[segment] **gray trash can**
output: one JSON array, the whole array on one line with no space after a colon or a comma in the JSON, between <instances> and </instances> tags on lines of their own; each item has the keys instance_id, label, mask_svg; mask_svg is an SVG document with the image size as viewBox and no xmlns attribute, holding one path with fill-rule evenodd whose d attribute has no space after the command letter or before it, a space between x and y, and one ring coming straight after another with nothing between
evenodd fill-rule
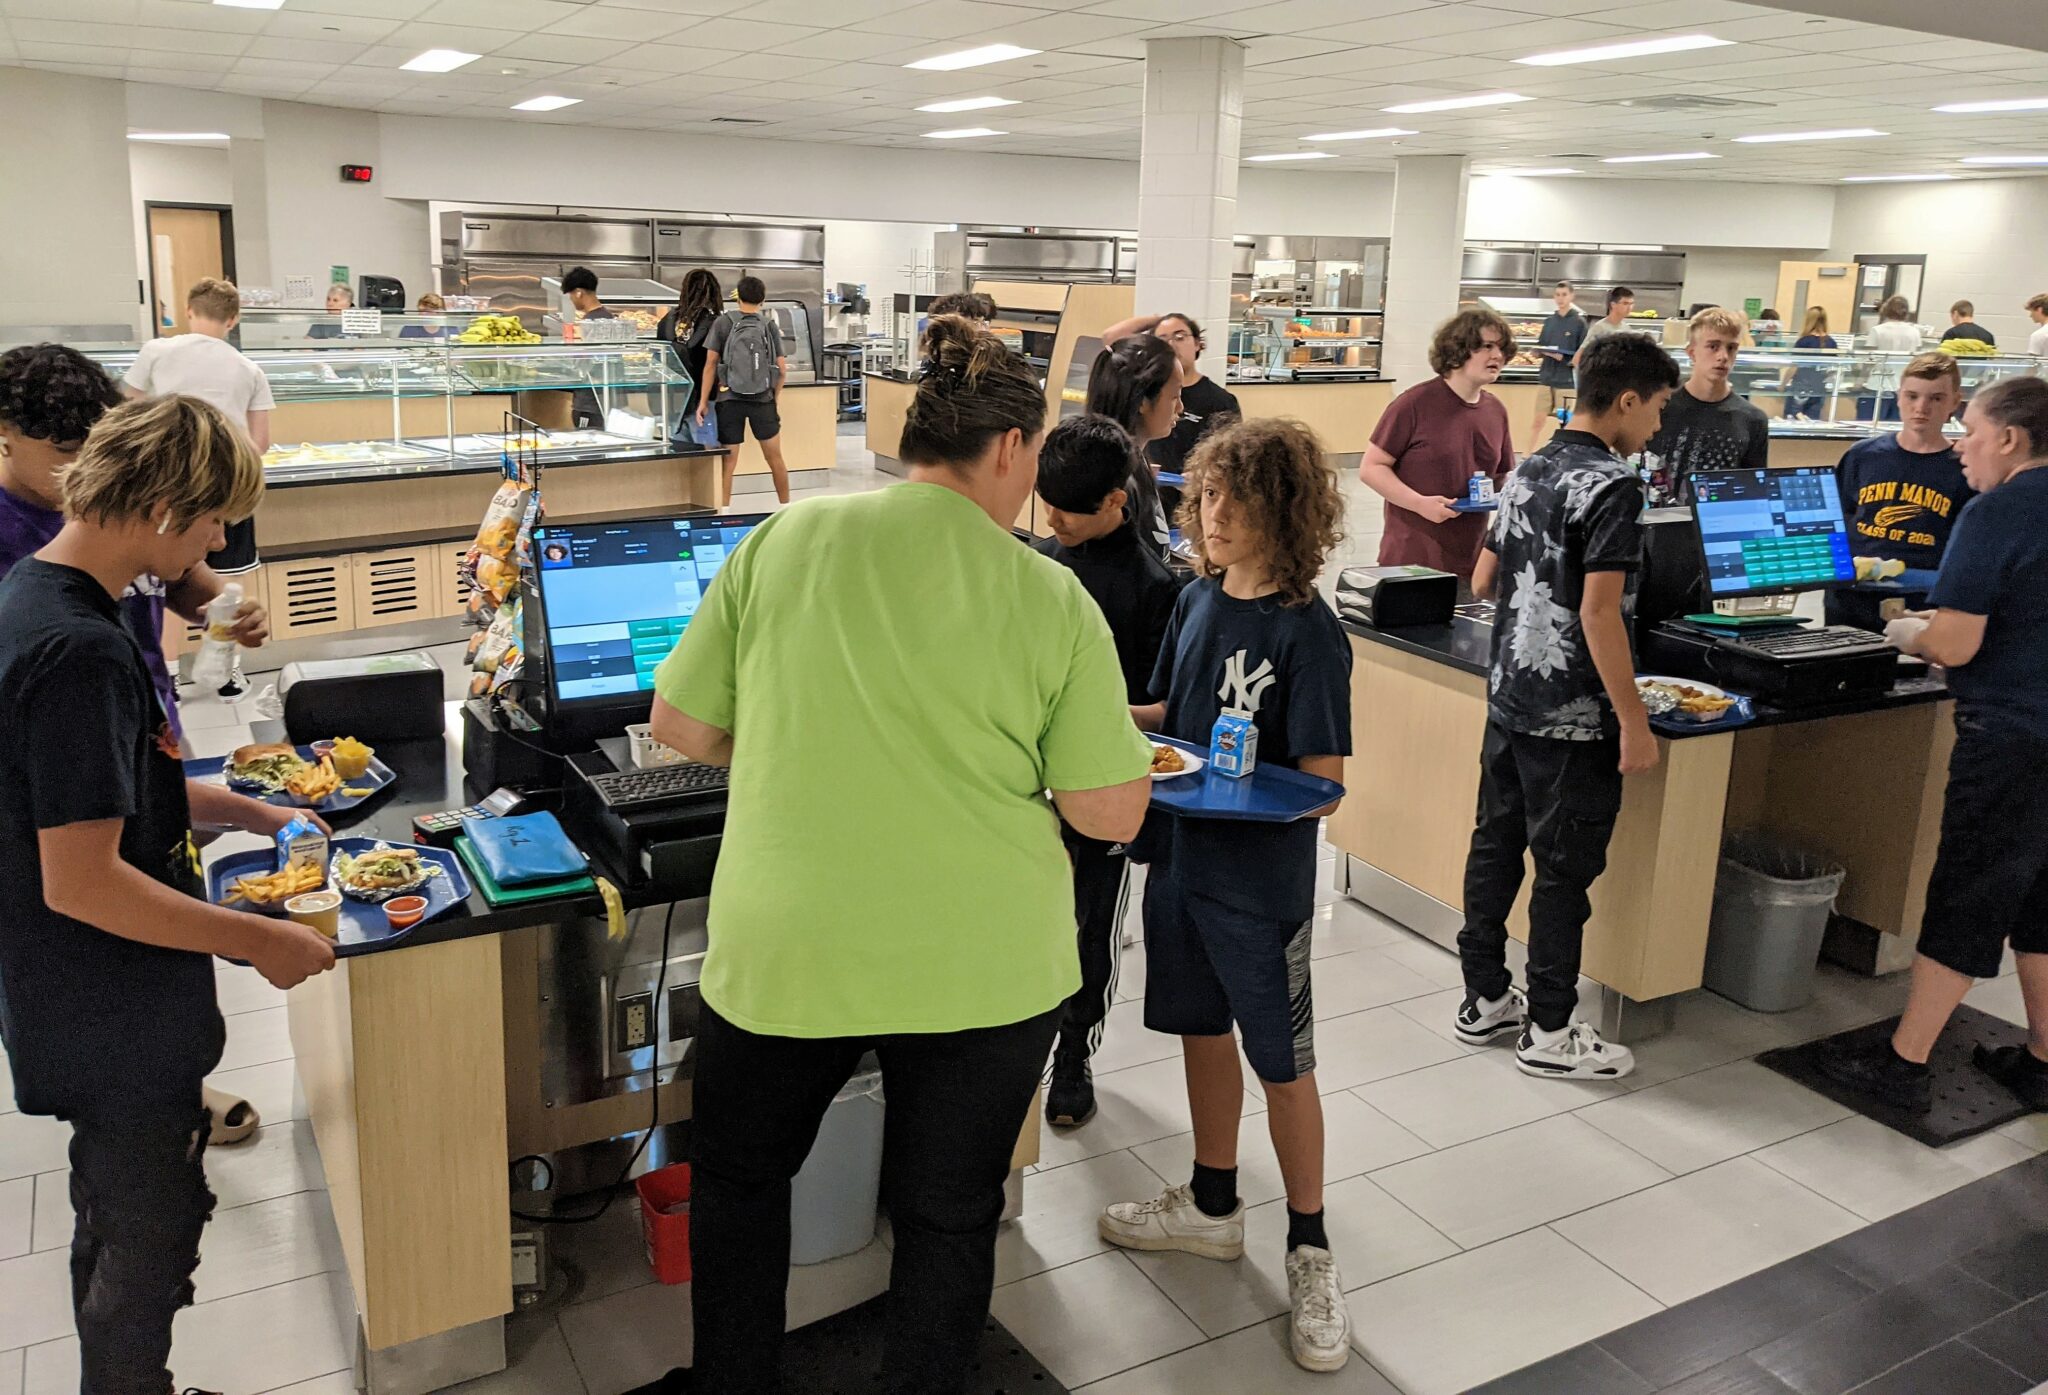
<instances>
[{"instance_id":1,"label":"gray trash can","mask_svg":"<svg viewBox=\"0 0 2048 1395\"><path fill-rule=\"evenodd\" d=\"M884 1137L882 1076L878 1069L858 1072L840 1090L825 1115L812 1150L792 1184L791 1215L791 1263L804 1265L818 1263L861 1250L874 1239L878 1212Z\"/></svg>"},{"instance_id":2,"label":"gray trash can","mask_svg":"<svg viewBox=\"0 0 2048 1395\"><path fill-rule=\"evenodd\" d=\"M1704 973L1704 986L1752 1010L1775 1013L1795 1009L1810 1001L1821 944L1845 872L1820 858L1754 838L1738 838L1724 845L1715 889Z\"/></svg>"}]
</instances>

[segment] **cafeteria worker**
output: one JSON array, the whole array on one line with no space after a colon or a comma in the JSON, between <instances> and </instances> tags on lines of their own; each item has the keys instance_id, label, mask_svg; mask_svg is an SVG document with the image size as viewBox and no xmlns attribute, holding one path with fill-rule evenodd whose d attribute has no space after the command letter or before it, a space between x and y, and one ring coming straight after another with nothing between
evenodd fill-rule
<instances>
[{"instance_id":1,"label":"cafeteria worker","mask_svg":"<svg viewBox=\"0 0 2048 1395\"><path fill-rule=\"evenodd\" d=\"M694 1095L693 1304L696 1388L737 1395L776 1390L790 1246L790 1188L833 1098L868 1049L878 1052L886 1095L883 1189L894 1231L882 1388L894 1395L948 1395L963 1388L988 1309L1005 1178L1066 999L1079 985L1072 886L1058 822L1114 843L1136 836L1149 796L1150 747L1131 721L1107 622L1071 573L1015 541L1008 526L1033 492L1045 402L1033 369L984 330L951 315L935 319L898 452L910 480L874 493L804 501L773 514L727 560L656 680L654 735L689 756L732 767L727 822L711 898Z\"/></svg>"}]
</instances>

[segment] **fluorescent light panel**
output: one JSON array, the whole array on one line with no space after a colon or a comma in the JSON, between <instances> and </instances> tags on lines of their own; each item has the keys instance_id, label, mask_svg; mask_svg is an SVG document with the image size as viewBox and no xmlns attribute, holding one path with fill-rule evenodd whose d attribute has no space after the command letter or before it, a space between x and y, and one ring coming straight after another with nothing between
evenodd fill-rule
<instances>
[{"instance_id":1,"label":"fluorescent light panel","mask_svg":"<svg viewBox=\"0 0 2048 1395\"><path fill-rule=\"evenodd\" d=\"M1532 55L1514 60L1517 64L1546 67L1619 60L1644 56L1728 46L1734 42L1704 34L1678 35Z\"/></svg>"},{"instance_id":2,"label":"fluorescent light panel","mask_svg":"<svg viewBox=\"0 0 2048 1395\"><path fill-rule=\"evenodd\" d=\"M933 113L954 113L1016 105L1018 101L995 96L981 96L932 103L915 108L920 112Z\"/></svg>"},{"instance_id":3,"label":"fluorescent light panel","mask_svg":"<svg viewBox=\"0 0 2048 1395\"><path fill-rule=\"evenodd\" d=\"M1858 183L1925 182L1951 181L1960 177L1952 173L1921 173L1915 174L1866 175L1842 177L1841 182Z\"/></svg>"},{"instance_id":4,"label":"fluorescent light panel","mask_svg":"<svg viewBox=\"0 0 2048 1395\"><path fill-rule=\"evenodd\" d=\"M1608 164L1625 164L1694 161L1721 158L1705 151L1680 153L1654 154L1604 158L1601 162Z\"/></svg>"},{"instance_id":5,"label":"fluorescent light panel","mask_svg":"<svg viewBox=\"0 0 2048 1395\"><path fill-rule=\"evenodd\" d=\"M1321 133L1302 136L1302 140L1314 142L1330 142L1410 136L1418 133L1398 126L1350 131Z\"/></svg>"},{"instance_id":6,"label":"fluorescent light panel","mask_svg":"<svg viewBox=\"0 0 2048 1395\"><path fill-rule=\"evenodd\" d=\"M1297 151L1256 155L1244 157L1249 162L1273 162L1315 160L1335 157L1332 152L1322 151Z\"/></svg>"},{"instance_id":7,"label":"fluorescent light panel","mask_svg":"<svg viewBox=\"0 0 2048 1395\"><path fill-rule=\"evenodd\" d=\"M1763 144L1821 141L1841 139L1883 137L1890 133L1870 128L1845 128L1829 130L1754 134L1733 138L1736 143Z\"/></svg>"},{"instance_id":8,"label":"fluorescent light panel","mask_svg":"<svg viewBox=\"0 0 2048 1395\"><path fill-rule=\"evenodd\" d=\"M1961 163L1976 166L2048 166L2048 155L1979 156L1965 157Z\"/></svg>"},{"instance_id":9,"label":"fluorescent light panel","mask_svg":"<svg viewBox=\"0 0 2048 1395\"><path fill-rule=\"evenodd\" d=\"M231 138L227 133L215 132L130 132L127 136L127 140L150 142L174 142L227 141Z\"/></svg>"},{"instance_id":10,"label":"fluorescent light panel","mask_svg":"<svg viewBox=\"0 0 2048 1395\"><path fill-rule=\"evenodd\" d=\"M925 138L946 140L1004 135L1009 133L1003 131L984 127L970 127L922 133Z\"/></svg>"},{"instance_id":11,"label":"fluorescent light panel","mask_svg":"<svg viewBox=\"0 0 2048 1395\"><path fill-rule=\"evenodd\" d=\"M402 70L419 72L444 73L461 67L476 60L480 55L457 50L436 48L427 50L400 65Z\"/></svg>"},{"instance_id":12,"label":"fluorescent light panel","mask_svg":"<svg viewBox=\"0 0 2048 1395\"><path fill-rule=\"evenodd\" d=\"M1974 114L2048 109L2048 97L1978 101L1949 104L1934 107L1932 111L1949 114Z\"/></svg>"},{"instance_id":13,"label":"fluorescent light panel","mask_svg":"<svg viewBox=\"0 0 2048 1395\"><path fill-rule=\"evenodd\" d=\"M940 71L950 71L991 64L1034 55L1041 51L1009 44L997 43L948 54L934 56L903 65L907 68Z\"/></svg>"},{"instance_id":14,"label":"fluorescent light panel","mask_svg":"<svg viewBox=\"0 0 2048 1395\"><path fill-rule=\"evenodd\" d=\"M1389 114L1418 114L1524 102L1534 99L1523 95L1505 92L1492 92L1459 97L1421 101L1390 106L1381 110Z\"/></svg>"},{"instance_id":15,"label":"fluorescent light panel","mask_svg":"<svg viewBox=\"0 0 2048 1395\"><path fill-rule=\"evenodd\" d=\"M512 105L512 110L526 112L550 112L578 104L584 99L553 95L543 95Z\"/></svg>"}]
</instances>

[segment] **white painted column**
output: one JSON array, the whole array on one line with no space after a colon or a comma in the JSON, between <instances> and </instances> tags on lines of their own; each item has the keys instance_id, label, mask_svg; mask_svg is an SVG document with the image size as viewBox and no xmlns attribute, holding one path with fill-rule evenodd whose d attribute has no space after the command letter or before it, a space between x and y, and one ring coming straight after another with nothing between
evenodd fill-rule
<instances>
[{"instance_id":1,"label":"white painted column","mask_svg":"<svg viewBox=\"0 0 2048 1395\"><path fill-rule=\"evenodd\" d=\"M1466 156L1406 156L1397 158L1381 364L1401 389L1435 375L1428 362L1428 346L1437 326L1456 311L1462 267L1469 174Z\"/></svg>"},{"instance_id":2,"label":"white painted column","mask_svg":"<svg viewBox=\"0 0 2048 1395\"><path fill-rule=\"evenodd\" d=\"M1243 46L1230 38L1209 36L1148 40L1140 171L1138 275L1135 300L1138 313L1183 312L1197 317L1209 341L1200 363L1204 374L1219 381L1225 376L1233 237L1235 233L1242 117Z\"/></svg>"}]
</instances>

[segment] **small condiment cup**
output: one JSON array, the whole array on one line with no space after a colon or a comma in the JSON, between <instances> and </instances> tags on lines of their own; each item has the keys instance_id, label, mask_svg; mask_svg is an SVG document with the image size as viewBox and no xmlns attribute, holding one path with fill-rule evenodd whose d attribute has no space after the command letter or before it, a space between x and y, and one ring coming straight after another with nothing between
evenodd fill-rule
<instances>
[{"instance_id":1,"label":"small condiment cup","mask_svg":"<svg viewBox=\"0 0 2048 1395\"><path fill-rule=\"evenodd\" d=\"M420 922L428 904L425 898L417 895L407 895L390 899L383 904L383 911L392 930L404 930Z\"/></svg>"},{"instance_id":2,"label":"small condiment cup","mask_svg":"<svg viewBox=\"0 0 2048 1395\"><path fill-rule=\"evenodd\" d=\"M301 894L286 900L284 908L289 918L316 930L331 939L338 937L339 913L343 898L339 892L332 890L320 890Z\"/></svg>"}]
</instances>

